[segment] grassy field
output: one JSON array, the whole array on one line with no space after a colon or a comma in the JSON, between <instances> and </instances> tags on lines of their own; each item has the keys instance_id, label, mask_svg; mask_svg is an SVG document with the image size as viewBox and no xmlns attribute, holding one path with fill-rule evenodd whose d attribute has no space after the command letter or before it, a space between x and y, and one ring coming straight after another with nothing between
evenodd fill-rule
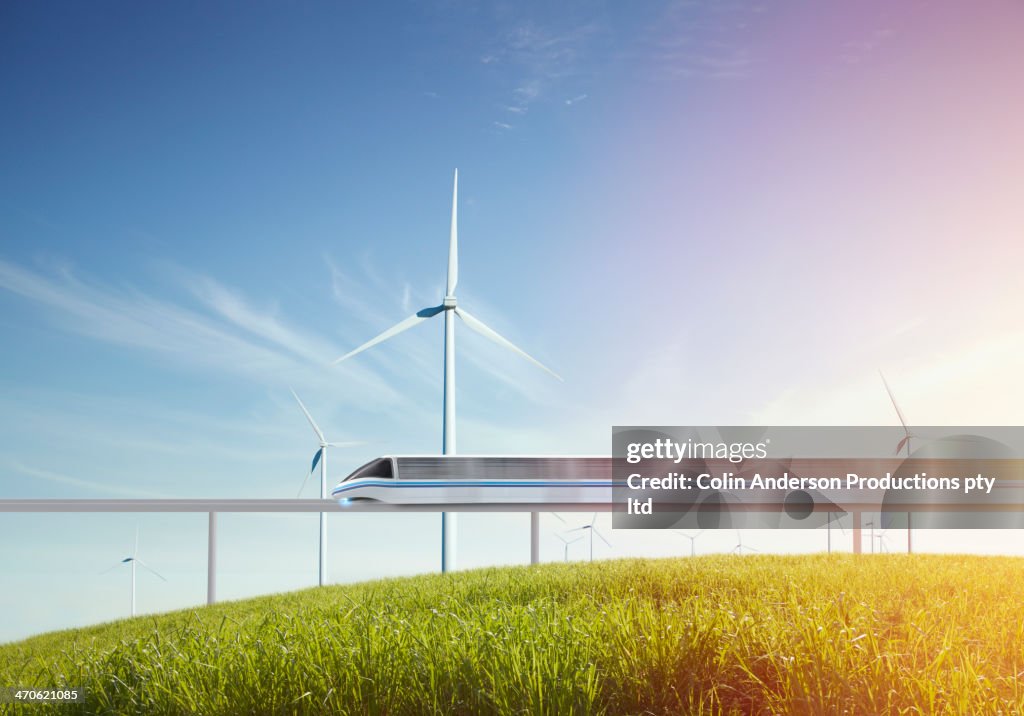
<instances>
[{"instance_id":1,"label":"grassy field","mask_svg":"<svg viewBox=\"0 0 1024 716\"><path fill-rule=\"evenodd\" d=\"M88 703L60 707L67 713L445 714L838 713L1024 713L1024 559L917 555L757 556L622 561L483 570L309 590L46 635L0 648L0 685L77 686L88 691ZM58 708L31 706L24 713L53 713Z\"/></svg>"}]
</instances>

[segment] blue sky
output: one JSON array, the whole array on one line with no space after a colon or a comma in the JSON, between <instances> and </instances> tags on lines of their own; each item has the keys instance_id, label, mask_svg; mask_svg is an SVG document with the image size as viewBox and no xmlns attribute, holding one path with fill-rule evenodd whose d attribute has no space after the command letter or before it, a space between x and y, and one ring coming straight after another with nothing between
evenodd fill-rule
<instances>
[{"instance_id":1,"label":"blue sky","mask_svg":"<svg viewBox=\"0 0 1024 716\"><path fill-rule=\"evenodd\" d=\"M1021 262L1024 97L1018 87L1020 7L998 2L967 13L952 1L892 8L886 3L841 3L824 8L753 3L507 4L423 3L358 8L333 4L4 4L0 18L0 267L0 492L4 497L295 496L316 443L288 391L293 386L332 439L368 443L332 456L332 478L378 454L439 450L442 329L439 319L336 368L328 362L443 294L452 169L460 168L460 303L566 378L564 385L464 329L459 332L459 447L462 452L606 453L612 424L886 424L895 419L875 370L884 368L911 421L921 424L1020 424ZM205 588L205 524L202 516L7 516L0 520L0 562L5 574L3 639L125 615L127 574L97 575L124 555L139 524L144 558L170 577L167 585L139 581L142 612L201 603ZM227 598L302 587L315 581L315 517L226 516L222 523L222 594ZM332 518L330 573L338 582L436 569L436 516ZM463 517L464 566L526 561L525 516ZM688 552L688 542L620 534L602 555ZM763 549L822 549L825 542L763 533ZM544 557L560 557L554 518L545 518ZM707 535L699 549L731 549L727 535ZM999 536L978 538L971 549L1003 549Z\"/></svg>"}]
</instances>

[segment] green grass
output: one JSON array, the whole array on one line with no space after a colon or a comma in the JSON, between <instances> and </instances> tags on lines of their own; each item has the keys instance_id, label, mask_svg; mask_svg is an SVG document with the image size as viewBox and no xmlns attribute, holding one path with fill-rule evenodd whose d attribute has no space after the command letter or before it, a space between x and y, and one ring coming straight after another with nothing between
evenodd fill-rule
<instances>
[{"instance_id":1,"label":"green grass","mask_svg":"<svg viewBox=\"0 0 1024 716\"><path fill-rule=\"evenodd\" d=\"M640 560L484 570L309 590L50 634L0 648L0 685L84 686L88 703L59 707L69 713L443 714L906 713L1023 713L1024 705L1024 559L910 555L759 556ZM31 706L24 713L58 712L58 708Z\"/></svg>"}]
</instances>

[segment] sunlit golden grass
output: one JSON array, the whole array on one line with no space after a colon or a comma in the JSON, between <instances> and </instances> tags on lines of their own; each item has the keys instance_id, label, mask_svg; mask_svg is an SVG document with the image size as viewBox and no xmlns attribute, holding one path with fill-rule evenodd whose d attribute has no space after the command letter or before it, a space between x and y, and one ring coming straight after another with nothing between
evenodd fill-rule
<instances>
[{"instance_id":1,"label":"sunlit golden grass","mask_svg":"<svg viewBox=\"0 0 1024 716\"><path fill-rule=\"evenodd\" d=\"M447 714L834 713L1024 713L1024 559L917 555L756 556L639 560L483 570L309 590L46 635L0 648L0 685L75 686L88 691L88 703L59 707L67 713ZM24 712L54 712L57 708L31 706Z\"/></svg>"}]
</instances>

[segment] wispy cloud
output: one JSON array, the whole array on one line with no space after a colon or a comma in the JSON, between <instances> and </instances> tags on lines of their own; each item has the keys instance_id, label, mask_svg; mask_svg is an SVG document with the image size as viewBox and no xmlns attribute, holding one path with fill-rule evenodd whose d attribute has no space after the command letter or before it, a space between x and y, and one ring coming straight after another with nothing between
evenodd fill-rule
<instances>
[{"instance_id":1,"label":"wispy cloud","mask_svg":"<svg viewBox=\"0 0 1024 716\"><path fill-rule=\"evenodd\" d=\"M844 43L840 55L840 60L848 64L858 64L866 60L884 43L893 35L893 29L886 27L880 27L873 30L862 38Z\"/></svg>"},{"instance_id":2,"label":"wispy cloud","mask_svg":"<svg viewBox=\"0 0 1024 716\"><path fill-rule=\"evenodd\" d=\"M403 286L402 298L401 303L403 312L408 312L412 311L411 286L407 281Z\"/></svg>"},{"instance_id":3,"label":"wispy cloud","mask_svg":"<svg viewBox=\"0 0 1024 716\"><path fill-rule=\"evenodd\" d=\"M705 5L698 3L684 1L670 4L643 36L642 45L634 53L642 64L651 63L659 78L741 79L751 75L759 63L752 54L746 31L753 23L752 19L763 10L740 3L726 2Z\"/></svg>"},{"instance_id":4,"label":"wispy cloud","mask_svg":"<svg viewBox=\"0 0 1024 716\"><path fill-rule=\"evenodd\" d=\"M166 494L137 489L120 487L68 476L63 474L26 465L16 461L12 461L7 464L14 471L34 479L82 489L103 494L132 498L142 498L165 499L172 497Z\"/></svg>"},{"instance_id":5,"label":"wispy cloud","mask_svg":"<svg viewBox=\"0 0 1024 716\"><path fill-rule=\"evenodd\" d=\"M495 128L505 131L511 130L514 127L510 124L498 121L495 121L493 124Z\"/></svg>"},{"instance_id":6,"label":"wispy cloud","mask_svg":"<svg viewBox=\"0 0 1024 716\"><path fill-rule=\"evenodd\" d=\"M582 94L575 97L571 98L565 100L565 106L571 106L577 104L588 98L588 94Z\"/></svg>"},{"instance_id":7,"label":"wispy cloud","mask_svg":"<svg viewBox=\"0 0 1024 716\"><path fill-rule=\"evenodd\" d=\"M507 98L502 105L504 111L515 114L525 114L532 105L545 98L551 90L581 76L584 71L585 61L595 37L600 33L600 23L593 21L561 29L542 25L532 21L520 21L502 32L481 57L481 63L491 67L494 72L501 72L502 81L506 83Z\"/></svg>"},{"instance_id":8,"label":"wispy cloud","mask_svg":"<svg viewBox=\"0 0 1024 716\"><path fill-rule=\"evenodd\" d=\"M336 304L356 321L372 324L383 324L393 317L390 313L381 309L381 304L370 302L364 298L367 292L366 282L357 280L354 274L344 270L329 256L325 256L324 260L330 276L331 294ZM382 287L382 282L374 281L375 286ZM370 275L362 271L362 275Z\"/></svg>"},{"instance_id":9,"label":"wispy cloud","mask_svg":"<svg viewBox=\"0 0 1024 716\"><path fill-rule=\"evenodd\" d=\"M260 310L250 305L244 297L206 276L196 275L187 279L186 285L203 304L217 315L259 339L283 351L291 353L313 364L320 363L337 348L318 337L301 333L285 325L274 309Z\"/></svg>"},{"instance_id":10,"label":"wispy cloud","mask_svg":"<svg viewBox=\"0 0 1024 716\"><path fill-rule=\"evenodd\" d=\"M676 77L702 77L714 79L729 79L742 78L748 76L753 66L753 62L744 50L723 51L719 54L703 53L686 53L676 55L668 70L669 74Z\"/></svg>"},{"instance_id":11,"label":"wispy cloud","mask_svg":"<svg viewBox=\"0 0 1024 716\"><path fill-rule=\"evenodd\" d=\"M50 274L38 273L0 259L0 287L42 306L64 330L105 342L156 353L175 363L239 376L268 386L284 381L304 383L311 373L323 370L342 350L321 336L293 328L271 311L255 309L244 297L208 277L180 272L185 288L200 302L203 312L134 289L117 288L81 279L67 266L57 266ZM364 398L369 387L376 401L395 402L399 397L381 377L365 369L352 366L341 370L359 388L348 392Z\"/></svg>"},{"instance_id":12,"label":"wispy cloud","mask_svg":"<svg viewBox=\"0 0 1024 716\"><path fill-rule=\"evenodd\" d=\"M518 107L525 109L528 105L539 97L541 92L541 85L539 80L534 79L525 82L514 89L513 93L520 103Z\"/></svg>"}]
</instances>

